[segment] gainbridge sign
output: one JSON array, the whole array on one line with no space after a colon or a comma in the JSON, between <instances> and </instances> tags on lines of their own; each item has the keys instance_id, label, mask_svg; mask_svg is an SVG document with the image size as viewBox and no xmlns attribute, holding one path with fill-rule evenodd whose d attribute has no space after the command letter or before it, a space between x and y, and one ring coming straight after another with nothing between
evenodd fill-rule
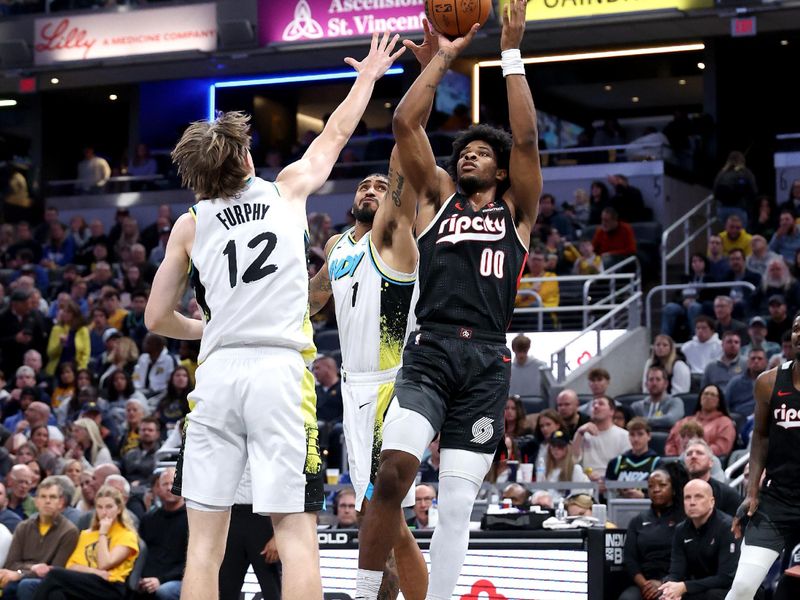
<instances>
[{"instance_id":1,"label":"gainbridge sign","mask_svg":"<svg viewBox=\"0 0 800 600\"><path fill-rule=\"evenodd\" d=\"M281 43L310 42L370 35L375 32L399 33L422 30L422 20L425 15L424 0L259 0L259 34L262 45Z\"/></svg>"},{"instance_id":2,"label":"gainbridge sign","mask_svg":"<svg viewBox=\"0 0 800 600\"><path fill-rule=\"evenodd\" d=\"M527 21L533 21L575 18L669 9L690 10L709 8L714 7L714 0L529 0L527 7ZM503 8L508 0L500 0L500 4Z\"/></svg>"}]
</instances>

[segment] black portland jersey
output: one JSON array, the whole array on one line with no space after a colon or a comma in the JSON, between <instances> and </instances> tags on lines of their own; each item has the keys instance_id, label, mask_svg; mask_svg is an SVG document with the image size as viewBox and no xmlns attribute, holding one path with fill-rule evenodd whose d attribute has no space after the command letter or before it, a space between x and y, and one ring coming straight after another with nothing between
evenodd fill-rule
<instances>
[{"instance_id":1,"label":"black portland jersey","mask_svg":"<svg viewBox=\"0 0 800 600\"><path fill-rule=\"evenodd\" d=\"M416 307L417 320L422 325L429 323L464 326L488 332L502 333L506 331L512 316L518 284L527 254L527 248L517 233L509 207L503 199L495 200L476 212L467 198L457 192L446 201L430 224L419 236L419 297Z\"/></svg>"},{"instance_id":2,"label":"black portland jersey","mask_svg":"<svg viewBox=\"0 0 800 600\"><path fill-rule=\"evenodd\" d=\"M770 400L769 438L766 462L766 478L765 483L768 487L795 490L800 493L800 458L797 453L800 448L800 392L794 388L792 377L794 361L787 361L778 367L774 388Z\"/></svg>"}]
</instances>

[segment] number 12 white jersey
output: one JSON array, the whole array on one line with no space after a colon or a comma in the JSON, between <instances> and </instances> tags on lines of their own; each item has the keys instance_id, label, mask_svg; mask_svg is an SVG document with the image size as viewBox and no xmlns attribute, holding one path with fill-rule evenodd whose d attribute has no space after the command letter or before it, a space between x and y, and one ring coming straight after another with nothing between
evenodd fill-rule
<instances>
[{"instance_id":1,"label":"number 12 white jersey","mask_svg":"<svg viewBox=\"0 0 800 600\"><path fill-rule=\"evenodd\" d=\"M308 313L307 228L281 197L275 184L254 177L239 198L227 200L204 200L189 209L196 221L196 233L192 251L190 279L206 323L202 338L199 360L204 361L214 350L225 347L255 347L272 346L292 348L302 353L307 362L312 361L316 351L313 342L313 333Z\"/></svg>"}]
</instances>

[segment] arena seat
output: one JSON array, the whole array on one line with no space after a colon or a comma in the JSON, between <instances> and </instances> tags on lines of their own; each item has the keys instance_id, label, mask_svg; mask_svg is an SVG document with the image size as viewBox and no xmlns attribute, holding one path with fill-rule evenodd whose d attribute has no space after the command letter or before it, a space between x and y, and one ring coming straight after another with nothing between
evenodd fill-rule
<instances>
[{"instance_id":1,"label":"arena seat","mask_svg":"<svg viewBox=\"0 0 800 600\"><path fill-rule=\"evenodd\" d=\"M653 431L651 434L651 439L649 445L650 449L656 452L661 456L663 456L665 451L666 442L669 436L668 432L660 431Z\"/></svg>"},{"instance_id":2,"label":"arena seat","mask_svg":"<svg viewBox=\"0 0 800 600\"><path fill-rule=\"evenodd\" d=\"M641 512L649 508L651 503L649 499L638 499L610 498L607 503L608 507L607 519L621 529L626 529L630 521Z\"/></svg>"},{"instance_id":3,"label":"arena seat","mask_svg":"<svg viewBox=\"0 0 800 600\"><path fill-rule=\"evenodd\" d=\"M645 394L638 393L636 394L622 394L613 398L616 404L623 404L629 407L635 402L645 398Z\"/></svg>"},{"instance_id":4,"label":"arena seat","mask_svg":"<svg viewBox=\"0 0 800 600\"><path fill-rule=\"evenodd\" d=\"M694 414L697 408L697 392L687 392L689 393L680 394L676 396L682 400L684 407L684 412L685 416L688 416Z\"/></svg>"},{"instance_id":5,"label":"arena seat","mask_svg":"<svg viewBox=\"0 0 800 600\"><path fill-rule=\"evenodd\" d=\"M538 413L549 407L549 404L543 397L535 395L530 395L528 396L521 396L520 399L528 415Z\"/></svg>"},{"instance_id":6,"label":"arena seat","mask_svg":"<svg viewBox=\"0 0 800 600\"><path fill-rule=\"evenodd\" d=\"M138 591L138 587L147 558L148 549L146 544L140 537L138 540L139 547L139 551L134 563L133 568L127 579L126 584L128 589L131 593L135 593Z\"/></svg>"}]
</instances>

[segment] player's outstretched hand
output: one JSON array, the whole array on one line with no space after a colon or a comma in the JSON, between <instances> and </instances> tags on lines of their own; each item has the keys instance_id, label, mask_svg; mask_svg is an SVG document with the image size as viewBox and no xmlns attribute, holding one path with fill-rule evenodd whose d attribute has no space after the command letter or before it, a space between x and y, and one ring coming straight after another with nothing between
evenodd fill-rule
<instances>
[{"instance_id":1,"label":"player's outstretched hand","mask_svg":"<svg viewBox=\"0 0 800 600\"><path fill-rule=\"evenodd\" d=\"M370 77L374 82L382 77L391 66L397 58L405 52L406 48L402 47L393 53L395 47L400 36L396 34L390 38L390 32L385 32L379 41L379 33L373 33L371 43L370 52L362 61L358 61L351 57L345 58L345 62L356 70L360 76Z\"/></svg>"},{"instance_id":2,"label":"player's outstretched hand","mask_svg":"<svg viewBox=\"0 0 800 600\"><path fill-rule=\"evenodd\" d=\"M412 52L424 70L439 50L439 38L431 27L427 19L423 19L424 38L422 43L418 45L414 42L408 39L403 41L403 45Z\"/></svg>"},{"instance_id":3,"label":"player's outstretched hand","mask_svg":"<svg viewBox=\"0 0 800 600\"><path fill-rule=\"evenodd\" d=\"M753 497L747 496L738 508L732 521L732 525L731 530L734 534L735 538L738 539L742 536L744 530L749 520L757 510L759 502L757 497Z\"/></svg>"},{"instance_id":4,"label":"player's outstretched hand","mask_svg":"<svg viewBox=\"0 0 800 600\"><path fill-rule=\"evenodd\" d=\"M461 37L456 38L452 40L439 32L434 30L438 39L439 53L443 53L450 62L471 43L477 32L480 28L480 24L476 23L472 27L468 33Z\"/></svg>"},{"instance_id":5,"label":"player's outstretched hand","mask_svg":"<svg viewBox=\"0 0 800 600\"><path fill-rule=\"evenodd\" d=\"M524 34L526 22L526 14L527 0L508 0L507 4L504 6L502 18L501 50L519 49Z\"/></svg>"}]
</instances>

